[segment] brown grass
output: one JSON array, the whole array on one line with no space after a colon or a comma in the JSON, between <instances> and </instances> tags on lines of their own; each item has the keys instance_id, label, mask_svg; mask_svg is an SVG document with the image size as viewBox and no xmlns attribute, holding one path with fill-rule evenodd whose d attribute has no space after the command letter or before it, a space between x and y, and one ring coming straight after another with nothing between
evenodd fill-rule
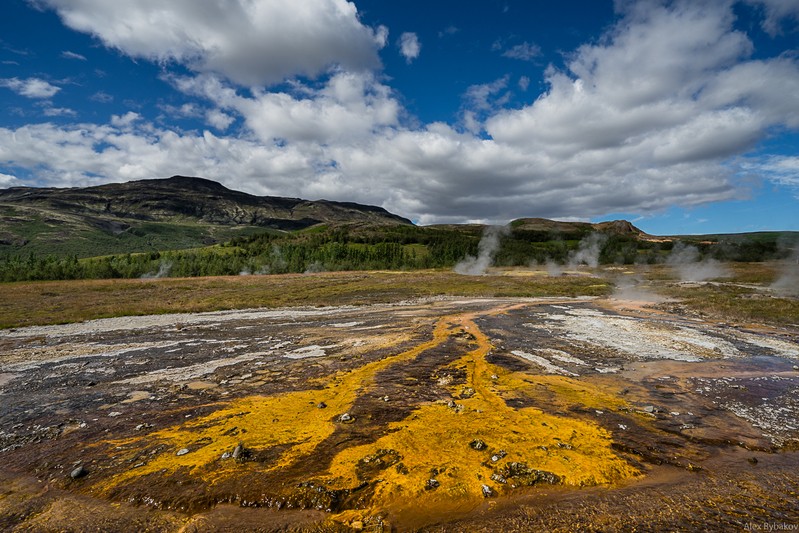
<instances>
[{"instance_id":1,"label":"brown grass","mask_svg":"<svg viewBox=\"0 0 799 533\"><path fill-rule=\"evenodd\" d=\"M445 271L417 271L413 272L337 272L313 274L130 280L94 280L14 283L0 284L0 328L5 328L73 322L106 317L181 312L196 312L261 307L340 305L358 305L440 295L471 296L551 296L606 295L611 289L607 282L594 278L563 277L463 276Z\"/></svg>"}]
</instances>

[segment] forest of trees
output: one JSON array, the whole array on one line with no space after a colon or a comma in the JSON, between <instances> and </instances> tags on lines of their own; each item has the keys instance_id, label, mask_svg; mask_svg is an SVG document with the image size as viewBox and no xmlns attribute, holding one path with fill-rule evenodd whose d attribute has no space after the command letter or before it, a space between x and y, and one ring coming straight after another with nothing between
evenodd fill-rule
<instances>
[{"instance_id":1,"label":"forest of trees","mask_svg":"<svg viewBox=\"0 0 799 533\"><path fill-rule=\"evenodd\" d=\"M82 259L72 256L0 255L0 281L165 277L179 277L310 272L342 270L407 270L433 268L451 268L468 255L477 255L482 231L478 226L449 227L397 226L375 227L318 227L286 234L269 233L235 239L227 244L198 249L115 255ZM500 238L493 264L499 266L524 266L547 263L565 264L575 259L575 253L583 247L591 232L553 233L511 229ZM663 261L675 244L670 241L658 242L642 240L632 236L609 233L594 239L598 264L658 263ZM702 256L728 261L756 261L780 258L787 255L776 238L764 238L755 238L716 242L694 242Z\"/></svg>"}]
</instances>

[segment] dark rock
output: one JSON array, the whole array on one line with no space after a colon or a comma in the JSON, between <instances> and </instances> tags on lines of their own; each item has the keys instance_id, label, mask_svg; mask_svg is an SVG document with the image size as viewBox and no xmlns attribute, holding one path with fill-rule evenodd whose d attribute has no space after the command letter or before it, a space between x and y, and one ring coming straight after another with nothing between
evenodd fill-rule
<instances>
[{"instance_id":1,"label":"dark rock","mask_svg":"<svg viewBox=\"0 0 799 533\"><path fill-rule=\"evenodd\" d=\"M490 477L490 479L497 482L502 484L506 484L507 480L500 474L495 472Z\"/></svg>"},{"instance_id":2,"label":"dark rock","mask_svg":"<svg viewBox=\"0 0 799 533\"><path fill-rule=\"evenodd\" d=\"M526 463L512 462L503 466L498 472L501 476L507 480L513 480L516 484L531 486L540 483L557 484L562 481L560 477L550 472L530 468Z\"/></svg>"},{"instance_id":3,"label":"dark rock","mask_svg":"<svg viewBox=\"0 0 799 533\"><path fill-rule=\"evenodd\" d=\"M83 477L88 474L88 472L83 465L79 465L71 471L70 476L73 479L77 479Z\"/></svg>"},{"instance_id":4,"label":"dark rock","mask_svg":"<svg viewBox=\"0 0 799 533\"><path fill-rule=\"evenodd\" d=\"M483 484L481 487L482 495L483 493L484 498L489 498L495 496L495 493L491 487L487 485Z\"/></svg>"},{"instance_id":5,"label":"dark rock","mask_svg":"<svg viewBox=\"0 0 799 533\"><path fill-rule=\"evenodd\" d=\"M475 439L469 443L469 445L472 449L477 450L479 451L484 449L488 447L487 446L485 442L480 439Z\"/></svg>"},{"instance_id":6,"label":"dark rock","mask_svg":"<svg viewBox=\"0 0 799 533\"><path fill-rule=\"evenodd\" d=\"M339 416L339 421L342 423L350 423L354 422L355 418L351 415L349 413L345 413Z\"/></svg>"},{"instance_id":7,"label":"dark rock","mask_svg":"<svg viewBox=\"0 0 799 533\"><path fill-rule=\"evenodd\" d=\"M327 404L324 402L319 402L316 407L320 409L323 409L327 407Z\"/></svg>"},{"instance_id":8,"label":"dark rock","mask_svg":"<svg viewBox=\"0 0 799 533\"><path fill-rule=\"evenodd\" d=\"M492 455L491 460L493 462L497 462L503 458L507 455L507 451L506 453L505 450L499 450L496 454Z\"/></svg>"},{"instance_id":9,"label":"dark rock","mask_svg":"<svg viewBox=\"0 0 799 533\"><path fill-rule=\"evenodd\" d=\"M231 455L232 458L237 460L243 458L244 451L245 451L243 446L240 442L234 449Z\"/></svg>"},{"instance_id":10,"label":"dark rock","mask_svg":"<svg viewBox=\"0 0 799 533\"><path fill-rule=\"evenodd\" d=\"M432 478L425 483L425 490L433 490L439 487L441 485L440 484L436 479Z\"/></svg>"},{"instance_id":11,"label":"dark rock","mask_svg":"<svg viewBox=\"0 0 799 533\"><path fill-rule=\"evenodd\" d=\"M753 464L754 465L758 463L758 459L755 457L751 457L747 459L749 463Z\"/></svg>"}]
</instances>

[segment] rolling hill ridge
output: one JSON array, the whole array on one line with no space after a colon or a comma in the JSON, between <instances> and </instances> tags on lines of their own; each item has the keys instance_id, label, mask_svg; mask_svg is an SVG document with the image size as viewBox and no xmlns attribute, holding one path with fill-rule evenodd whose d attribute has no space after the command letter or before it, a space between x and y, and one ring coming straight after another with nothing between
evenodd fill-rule
<instances>
[{"instance_id":1,"label":"rolling hill ridge","mask_svg":"<svg viewBox=\"0 0 799 533\"><path fill-rule=\"evenodd\" d=\"M196 177L174 176L166 179L143 180L81 188L41 188L19 187L0 190L0 251L11 251L58 254L73 253L83 257L107 254L197 247L226 241L232 238L267 231L283 232L303 229L320 224L411 225L410 221L378 207L353 203L253 195L229 189L214 181Z\"/></svg>"}]
</instances>

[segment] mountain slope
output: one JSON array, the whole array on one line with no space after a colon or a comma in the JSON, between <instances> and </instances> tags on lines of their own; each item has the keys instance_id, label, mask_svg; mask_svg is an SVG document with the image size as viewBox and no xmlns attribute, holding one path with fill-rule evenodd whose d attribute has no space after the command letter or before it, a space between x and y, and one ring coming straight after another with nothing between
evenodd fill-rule
<instances>
[{"instance_id":1,"label":"mountain slope","mask_svg":"<svg viewBox=\"0 0 799 533\"><path fill-rule=\"evenodd\" d=\"M0 251L63 254L86 256L114 253L196 247L225 241L233 237L268 231L286 231L302 229L319 224L410 225L410 221L378 207L344 202L302 200L297 198L263 197L229 189L214 181L193 177L175 176L167 179L145 180L83 188L38 188L18 187L0 190Z\"/></svg>"}]
</instances>

